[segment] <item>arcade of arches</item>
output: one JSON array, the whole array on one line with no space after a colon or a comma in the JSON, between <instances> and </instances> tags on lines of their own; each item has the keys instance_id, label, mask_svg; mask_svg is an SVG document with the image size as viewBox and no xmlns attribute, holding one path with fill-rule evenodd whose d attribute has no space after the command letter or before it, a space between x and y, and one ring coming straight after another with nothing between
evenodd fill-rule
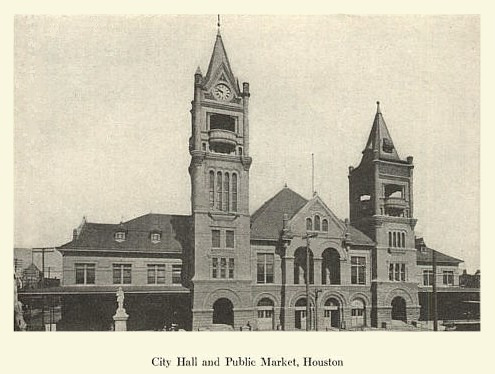
<instances>
[{"instance_id":1,"label":"arcade of arches","mask_svg":"<svg viewBox=\"0 0 495 374\"><path fill-rule=\"evenodd\" d=\"M315 284L315 277L320 277L319 281L323 285L341 285L341 258L338 251L333 248L328 248L323 251L321 257L321 273L315 275L315 259L312 251L309 249L309 272L307 272L307 253L305 247L299 247L294 254L294 284L305 284L307 275L309 273L309 284Z\"/></svg>"}]
</instances>

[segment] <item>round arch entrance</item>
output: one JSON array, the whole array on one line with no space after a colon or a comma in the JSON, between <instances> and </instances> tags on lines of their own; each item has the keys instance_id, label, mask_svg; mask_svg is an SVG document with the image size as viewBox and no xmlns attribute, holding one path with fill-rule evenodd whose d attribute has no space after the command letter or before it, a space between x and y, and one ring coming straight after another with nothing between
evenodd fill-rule
<instances>
[{"instance_id":1,"label":"round arch entrance","mask_svg":"<svg viewBox=\"0 0 495 374\"><path fill-rule=\"evenodd\" d=\"M311 314L312 304L310 301L310 314L311 315L307 316L307 312L306 303L307 301L305 297L301 297L296 301L295 306L295 328L301 330L305 330L308 323L311 329L312 323L312 318Z\"/></svg>"},{"instance_id":2,"label":"round arch entrance","mask_svg":"<svg viewBox=\"0 0 495 374\"><path fill-rule=\"evenodd\" d=\"M264 331L265 330L274 330L274 302L269 298L264 297L260 300L257 305L257 322L258 330Z\"/></svg>"},{"instance_id":3,"label":"round arch entrance","mask_svg":"<svg viewBox=\"0 0 495 374\"><path fill-rule=\"evenodd\" d=\"M223 324L227 325L234 326L234 319L233 304L229 299L225 298L217 299L213 305L213 319L212 324Z\"/></svg>"},{"instance_id":4,"label":"round arch entrance","mask_svg":"<svg viewBox=\"0 0 495 374\"><path fill-rule=\"evenodd\" d=\"M364 301L360 298L357 298L352 301L351 306L351 326L354 327L361 327L366 326L366 306Z\"/></svg>"},{"instance_id":5,"label":"round arch entrance","mask_svg":"<svg viewBox=\"0 0 495 374\"><path fill-rule=\"evenodd\" d=\"M330 297L332 298L327 299L324 305L324 326L326 330L339 329L341 324L340 307L340 302L336 298Z\"/></svg>"},{"instance_id":6,"label":"round arch entrance","mask_svg":"<svg viewBox=\"0 0 495 374\"><path fill-rule=\"evenodd\" d=\"M406 302L405 299L399 296L397 296L392 300L391 305L392 305L391 318L393 320L399 320L404 322L408 322L407 321Z\"/></svg>"}]
</instances>

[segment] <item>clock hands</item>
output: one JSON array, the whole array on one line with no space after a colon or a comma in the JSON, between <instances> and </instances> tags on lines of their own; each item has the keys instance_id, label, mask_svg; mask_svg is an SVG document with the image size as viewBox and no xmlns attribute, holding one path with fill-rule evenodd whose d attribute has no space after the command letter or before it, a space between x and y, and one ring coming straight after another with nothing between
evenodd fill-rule
<instances>
[{"instance_id":1,"label":"clock hands","mask_svg":"<svg viewBox=\"0 0 495 374\"><path fill-rule=\"evenodd\" d=\"M224 85L218 85L217 87L216 85L214 92L217 97L217 98L225 100L229 97L231 92L229 87L228 87Z\"/></svg>"}]
</instances>

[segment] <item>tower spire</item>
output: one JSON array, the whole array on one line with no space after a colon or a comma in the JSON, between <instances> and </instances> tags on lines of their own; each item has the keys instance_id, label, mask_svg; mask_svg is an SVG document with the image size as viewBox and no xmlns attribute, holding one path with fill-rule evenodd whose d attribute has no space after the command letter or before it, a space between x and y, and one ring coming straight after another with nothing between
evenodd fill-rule
<instances>
[{"instance_id":1,"label":"tower spire","mask_svg":"<svg viewBox=\"0 0 495 374\"><path fill-rule=\"evenodd\" d=\"M380 101L376 101L377 109L372 128L365 147L363 154L369 153L375 157L388 160L400 160L399 156L393 142L386 124L383 117L380 106Z\"/></svg>"},{"instance_id":2,"label":"tower spire","mask_svg":"<svg viewBox=\"0 0 495 374\"><path fill-rule=\"evenodd\" d=\"M206 85L210 80L210 79L214 78L219 69L223 69L229 77L230 82L234 85L236 81L231 68L224 45L220 31L220 15L217 15L217 22L218 30L212 54L208 68L205 78Z\"/></svg>"}]
</instances>

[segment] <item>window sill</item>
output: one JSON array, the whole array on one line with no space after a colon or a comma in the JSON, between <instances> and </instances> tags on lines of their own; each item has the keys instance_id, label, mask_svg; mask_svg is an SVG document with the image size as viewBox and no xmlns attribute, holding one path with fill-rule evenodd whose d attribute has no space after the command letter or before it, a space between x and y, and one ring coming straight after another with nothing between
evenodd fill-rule
<instances>
[{"instance_id":1,"label":"window sill","mask_svg":"<svg viewBox=\"0 0 495 374\"><path fill-rule=\"evenodd\" d=\"M215 211L213 212L209 212L208 215L215 221L232 221L239 217L238 213L232 212Z\"/></svg>"}]
</instances>

